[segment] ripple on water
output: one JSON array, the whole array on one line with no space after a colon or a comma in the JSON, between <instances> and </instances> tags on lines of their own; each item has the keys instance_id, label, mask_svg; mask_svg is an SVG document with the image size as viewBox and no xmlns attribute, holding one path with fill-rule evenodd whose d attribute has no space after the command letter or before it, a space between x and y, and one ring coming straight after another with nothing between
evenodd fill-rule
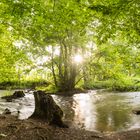
<instances>
[{"instance_id":1,"label":"ripple on water","mask_svg":"<svg viewBox=\"0 0 140 140\"><path fill-rule=\"evenodd\" d=\"M140 92L127 92L123 93L103 92L89 91L91 92L87 93L76 94L72 96L64 96L52 95L54 99L64 112L64 120L70 121L72 125L70 126L80 128L92 131L96 130L99 131L117 131L136 128L140 128L140 116L138 116L132 113L132 109L139 107L140 107ZM10 108L11 111L12 109L13 114L18 111L20 111L19 116L20 119L25 119L27 118L33 113L34 109L34 98L32 94L27 94L24 98L13 100L12 104L9 102L5 102L5 100L0 99L0 113L2 113L3 112L5 108Z\"/></svg>"},{"instance_id":2,"label":"ripple on water","mask_svg":"<svg viewBox=\"0 0 140 140\"><path fill-rule=\"evenodd\" d=\"M30 116L31 116L33 112L35 107L34 104L34 98L32 94L26 94L25 97L17 99L13 99L13 101L11 102L6 102L6 100L2 99L0 99L0 113L1 115L6 108L10 109L10 110L12 113L12 115L18 115L19 119L26 119ZM21 113L18 113L19 112Z\"/></svg>"}]
</instances>

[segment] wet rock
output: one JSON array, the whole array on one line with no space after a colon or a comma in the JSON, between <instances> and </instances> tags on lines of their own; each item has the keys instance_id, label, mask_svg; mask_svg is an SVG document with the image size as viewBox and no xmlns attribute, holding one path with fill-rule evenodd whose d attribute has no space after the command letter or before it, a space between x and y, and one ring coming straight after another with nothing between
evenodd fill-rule
<instances>
[{"instance_id":1,"label":"wet rock","mask_svg":"<svg viewBox=\"0 0 140 140\"><path fill-rule=\"evenodd\" d=\"M137 115L140 115L140 109L138 110L139 109L135 110L132 110L133 113Z\"/></svg>"},{"instance_id":2,"label":"wet rock","mask_svg":"<svg viewBox=\"0 0 140 140\"><path fill-rule=\"evenodd\" d=\"M7 102L12 102L12 99L15 99L24 97L25 95L23 91L16 91L12 94L14 95L6 96L2 97L2 99L6 99Z\"/></svg>"},{"instance_id":3,"label":"wet rock","mask_svg":"<svg viewBox=\"0 0 140 140\"><path fill-rule=\"evenodd\" d=\"M12 98L7 98L6 101L8 102L12 102Z\"/></svg>"},{"instance_id":4,"label":"wet rock","mask_svg":"<svg viewBox=\"0 0 140 140\"><path fill-rule=\"evenodd\" d=\"M25 95L23 91L15 91L13 95L14 98L20 98L25 96Z\"/></svg>"},{"instance_id":5,"label":"wet rock","mask_svg":"<svg viewBox=\"0 0 140 140\"><path fill-rule=\"evenodd\" d=\"M4 114L11 114L11 113L10 109L6 108L3 113Z\"/></svg>"},{"instance_id":6,"label":"wet rock","mask_svg":"<svg viewBox=\"0 0 140 140\"><path fill-rule=\"evenodd\" d=\"M18 109L17 113L20 114L21 113Z\"/></svg>"}]
</instances>

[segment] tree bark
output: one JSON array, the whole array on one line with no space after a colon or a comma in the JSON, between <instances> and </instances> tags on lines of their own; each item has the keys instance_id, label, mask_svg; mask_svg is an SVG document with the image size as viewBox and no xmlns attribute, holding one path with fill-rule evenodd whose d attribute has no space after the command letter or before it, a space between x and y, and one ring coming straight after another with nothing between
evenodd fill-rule
<instances>
[{"instance_id":1,"label":"tree bark","mask_svg":"<svg viewBox=\"0 0 140 140\"><path fill-rule=\"evenodd\" d=\"M57 81L54 67L54 53L53 55L54 51L53 46L52 46L51 59L52 65L51 63L53 77L56 88L57 86Z\"/></svg>"},{"instance_id":2,"label":"tree bark","mask_svg":"<svg viewBox=\"0 0 140 140\"><path fill-rule=\"evenodd\" d=\"M69 127L63 123L62 119L63 115L63 111L61 109L55 102L52 97L52 96L49 95L42 91L36 91L34 92L35 104L35 110L31 117L32 118L36 118L41 119L46 121L50 124L54 124L60 127Z\"/></svg>"}]
</instances>

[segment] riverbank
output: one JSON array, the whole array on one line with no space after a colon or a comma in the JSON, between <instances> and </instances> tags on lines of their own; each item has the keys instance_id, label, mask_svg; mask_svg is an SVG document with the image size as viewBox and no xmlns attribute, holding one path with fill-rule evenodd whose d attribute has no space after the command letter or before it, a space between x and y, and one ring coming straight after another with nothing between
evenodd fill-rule
<instances>
[{"instance_id":1,"label":"riverbank","mask_svg":"<svg viewBox=\"0 0 140 140\"><path fill-rule=\"evenodd\" d=\"M131 92L129 91L133 92L136 91L140 91L140 81L131 80L127 80L123 79L125 80L117 79L119 80L112 80L100 81L96 81L86 86L88 87L85 88L90 89L105 89L109 91L113 91L124 92Z\"/></svg>"},{"instance_id":2,"label":"riverbank","mask_svg":"<svg viewBox=\"0 0 140 140\"><path fill-rule=\"evenodd\" d=\"M32 119L22 120L18 120L15 116L7 115L0 115L0 140L138 140L140 136L140 129L137 129L129 131L114 133L102 133L87 131L79 129L71 128L60 128L55 126L51 126L46 122L39 120Z\"/></svg>"},{"instance_id":3,"label":"riverbank","mask_svg":"<svg viewBox=\"0 0 140 140\"><path fill-rule=\"evenodd\" d=\"M119 77L119 78L97 81L99 80L93 81L91 82L86 85L76 86L75 89L74 89L70 91L59 91L58 87L55 87L52 83L48 83L50 82L44 80L30 81L22 81L19 83L18 81L8 82L1 82L0 85L0 89L3 90L13 90L18 89L25 90L23 89L38 90L42 90L48 92L46 93L61 94L67 93L68 95L77 93L84 92L84 93L88 90L92 90L107 89L105 90L112 92L110 91L126 92L130 92L140 91L140 78L136 77L130 78L125 78Z\"/></svg>"},{"instance_id":4,"label":"riverbank","mask_svg":"<svg viewBox=\"0 0 140 140\"><path fill-rule=\"evenodd\" d=\"M31 119L23 120L19 120L15 117L10 115L0 115L0 140L39 140L87 140L98 139L102 139L103 137L103 135L95 132L91 132L77 129L71 128L61 128L54 126L49 125L48 123L40 120Z\"/></svg>"}]
</instances>

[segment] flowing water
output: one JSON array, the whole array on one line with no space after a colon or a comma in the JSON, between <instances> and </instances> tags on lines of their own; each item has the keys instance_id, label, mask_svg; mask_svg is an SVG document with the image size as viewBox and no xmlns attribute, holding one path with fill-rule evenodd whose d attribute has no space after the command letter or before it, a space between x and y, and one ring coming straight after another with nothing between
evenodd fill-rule
<instances>
[{"instance_id":1,"label":"flowing water","mask_svg":"<svg viewBox=\"0 0 140 140\"><path fill-rule=\"evenodd\" d=\"M64 120L68 121L71 125L71 127L81 128L86 130L95 131L95 130L104 132L111 131L118 131L131 129L136 128L140 128L140 116L132 113L132 110L136 108L140 108L140 92L128 92L122 93L106 92L92 91L87 92L89 93L84 93L76 94L72 96L68 96L52 95L55 100L60 107L61 107L64 112ZM17 99L13 100L13 102L5 102L5 100L1 99L0 100L0 113L2 113L3 112L5 108L9 108L12 112L13 115L17 115L17 111L20 111L19 115L18 113L20 119L25 119L27 118L33 113L34 109L34 98L32 94L26 94L25 98ZM14 93L11 91L0 91L0 96L4 96L5 94L9 94Z\"/></svg>"},{"instance_id":2,"label":"flowing water","mask_svg":"<svg viewBox=\"0 0 140 140\"><path fill-rule=\"evenodd\" d=\"M30 116L31 116L33 112L35 107L34 103L34 99L33 94L26 94L26 96L22 98L17 99L13 99L13 101L11 102L6 102L6 100L2 99L0 99L0 114L2 114L6 108L10 109L10 110L12 113L12 115L18 116L19 119L26 119ZM15 92L14 91L0 90L0 97L4 96L11 95ZM20 113L17 112L20 111Z\"/></svg>"}]
</instances>

